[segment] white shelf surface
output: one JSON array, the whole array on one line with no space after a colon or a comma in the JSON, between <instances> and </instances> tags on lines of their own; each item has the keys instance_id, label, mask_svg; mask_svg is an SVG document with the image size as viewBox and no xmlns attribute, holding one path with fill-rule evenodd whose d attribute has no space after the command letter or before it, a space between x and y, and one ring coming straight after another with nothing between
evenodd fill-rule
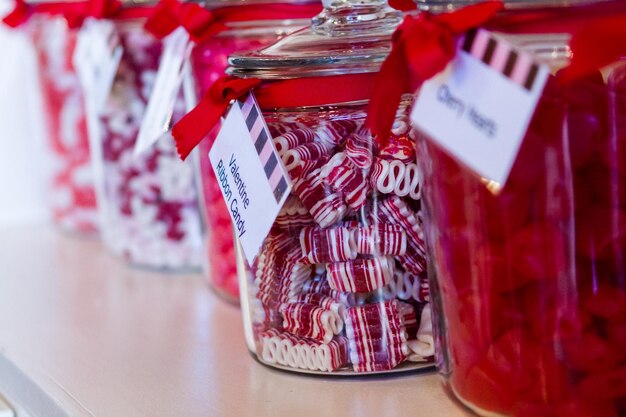
<instances>
[{"instance_id":1,"label":"white shelf surface","mask_svg":"<svg viewBox=\"0 0 626 417\"><path fill-rule=\"evenodd\" d=\"M0 230L0 393L15 402L33 417L256 417L307 416L368 417L397 416L462 417L467 415L448 398L440 386L438 376L432 372L392 378L337 379L301 376L269 369L253 360L246 349L239 309L216 298L206 287L200 276L164 274L130 268L104 251L98 241L66 236L47 226L32 226Z\"/></svg>"}]
</instances>

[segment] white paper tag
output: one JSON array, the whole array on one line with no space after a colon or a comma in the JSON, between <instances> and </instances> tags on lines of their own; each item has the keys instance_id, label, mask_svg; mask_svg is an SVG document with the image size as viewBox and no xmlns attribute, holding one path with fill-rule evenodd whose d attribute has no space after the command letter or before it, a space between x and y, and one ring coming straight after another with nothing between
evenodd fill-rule
<instances>
[{"instance_id":1,"label":"white paper tag","mask_svg":"<svg viewBox=\"0 0 626 417\"><path fill-rule=\"evenodd\" d=\"M484 178L497 183L503 187L508 177L549 74L548 68L533 61L530 55L513 47L506 41L485 30L471 31L461 40L456 58L445 71L423 84L411 114L412 122L434 141Z\"/></svg>"},{"instance_id":2,"label":"white paper tag","mask_svg":"<svg viewBox=\"0 0 626 417\"><path fill-rule=\"evenodd\" d=\"M79 32L73 58L73 63L84 91L87 96L92 100L96 111L100 112L108 99L121 59L123 51L114 23L110 21L90 18L85 21Z\"/></svg>"},{"instance_id":3,"label":"white paper tag","mask_svg":"<svg viewBox=\"0 0 626 417\"><path fill-rule=\"evenodd\" d=\"M135 146L134 155L136 156L144 152L157 142L160 137L169 130L171 119L181 86L185 66L191 52L192 45L188 34L184 28L178 28L164 39L164 45L154 85L147 106L145 116L142 121Z\"/></svg>"},{"instance_id":4,"label":"white paper tag","mask_svg":"<svg viewBox=\"0 0 626 417\"><path fill-rule=\"evenodd\" d=\"M244 102L235 101L223 122L221 129L209 153L209 157L231 216L235 233L241 243L248 263L252 264L258 253L291 189L291 182L278 154L254 96L250 94Z\"/></svg>"}]
</instances>

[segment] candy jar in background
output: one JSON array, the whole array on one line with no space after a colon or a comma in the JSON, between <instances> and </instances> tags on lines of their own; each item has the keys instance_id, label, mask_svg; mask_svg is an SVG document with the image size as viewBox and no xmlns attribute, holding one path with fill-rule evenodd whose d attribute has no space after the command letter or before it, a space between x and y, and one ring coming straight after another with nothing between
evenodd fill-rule
<instances>
[{"instance_id":1,"label":"candy jar in background","mask_svg":"<svg viewBox=\"0 0 626 417\"><path fill-rule=\"evenodd\" d=\"M213 8L209 3L209 9L220 21L228 24L223 31L197 44L192 53L192 64L196 87L197 97L202 97L219 77L223 75L226 68L228 56L234 52L254 50L271 43L284 35L306 26L310 22L310 18L321 10L321 3L278 3L239 2L232 6ZM239 303L239 296L234 238L229 214L208 158L199 158L198 163L201 179L200 181L206 227L204 254L204 267L205 275L213 289L227 300L235 303ZM206 156L210 149L210 141L203 141L199 146L199 153Z\"/></svg>"},{"instance_id":2,"label":"candy jar in background","mask_svg":"<svg viewBox=\"0 0 626 417\"><path fill-rule=\"evenodd\" d=\"M103 225L102 235L105 245L116 254L121 255L132 265L172 271L195 270L201 267L202 223L192 164L181 162L178 158L174 143L166 137L161 138L152 147L137 155L133 154L140 125L155 78L162 50L162 43L144 29L144 19L113 19L123 52L110 95L98 115L98 125L91 140L96 170L99 174L96 182ZM184 113L184 102L178 99L174 109L174 116Z\"/></svg>"},{"instance_id":3,"label":"candy jar in background","mask_svg":"<svg viewBox=\"0 0 626 417\"><path fill-rule=\"evenodd\" d=\"M626 55L626 7L622 1L590 1L563 9L561 1L545 1L531 9L506 1L507 10L487 21L486 28L507 34L507 38L536 61L551 67L548 79L507 180L497 191L487 182L422 134L417 154L424 176L424 223L430 258L432 291L441 372L451 394L476 413L485 416L544 417L576 416L595 417L626 416L626 63L618 58ZM441 6L442 2L423 1L423 6ZM472 51L488 44L475 41Z\"/></svg>"},{"instance_id":4,"label":"candy jar in background","mask_svg":"<svg viewBox=\"0 0 626 417\"><path fill-rule=\"evenodd\" d=\"M407 111L410 99L402 103L390 140L386 144L375 141L364 124L368 101L378 67L389 51L392 33L402 16L379 0L354 3L347 1L326 5L325 10L313 20L313 26L291 34L274 44L258 51L231 55L226 77L215 83L223 89L210 97L234 90L242 94L252 87L279 156L283 162L293 187L254 260L249 265L238 246L238 262L242 309L248 347L261 363L294 372L330 375L358 375L408 371L430 366L433 349L425 256L420 217L420 176L415 161L415 144L408 126ZM173 133L181 150L202 138L184 135L184 128L203 122L202 114L191 112L174 127ZM253 121L256 111L243 104L244 120ZM265 164L265 175L272 179L276 171L269 170ZM243 182L251 180L241 173ZM232 136L233 141L246 139Z\"/></svg>"},{"instance_id":5,"label":"candy jar in background","mask_svg":"<svg viewBox=\"0 0 626 417\"><path fill-rule=\"evenodd\" d=\"M28 27L36 51L46 135L46 156L50 168L48 194L53 221L64 230L88 235L97 234L99 228L90 152L88 138L83 93L72 60L78 29L69 27L67 22L63 17L43 14L36 16L29 22Z\"/></svg>"}]
</instances>

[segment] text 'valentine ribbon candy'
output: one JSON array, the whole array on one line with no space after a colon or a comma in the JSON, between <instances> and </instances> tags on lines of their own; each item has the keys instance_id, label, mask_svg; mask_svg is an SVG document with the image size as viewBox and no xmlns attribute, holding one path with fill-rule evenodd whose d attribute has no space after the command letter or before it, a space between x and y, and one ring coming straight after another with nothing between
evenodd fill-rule
<instances>
[{"instance_id":1,"label":"text 'valentine ribbon candy'","mask_svg":"<svg viewBox=\"0 0 626 417\"><path fill-rule=\"evenodd\" d=\"M31 16L35 14L62 16L67 20L69 27L77 27L81 26L84 20L89 17L100 19L130 19L145 18L151 14L151 7L141 6L138 5L128 6L117 0L93 0L62 2L44 2L30 3L23 0L15 0L15 5L12 11L4 17L3 23L10 27L18 27L28 21Z\"/></svg>"},{"instance_id":2,"label":"text 'valentine ribbon candy'","mask_svg":"<svg viewBox=\"0 0 626 417\"><path fill-rule=\"evenodd\" d=\"M551 8L516 10L506 10L502 1L489 1L465 7L455 11L436 15L427 12L414 16L407 16L394 34L392 50L382 67L378 77L368 113L368 126L380 141L384 142L389 133L395 112L395 106L404 92L417 90L422 83L445 69L456 55L457 40L472 28L483 27L489 30L510 34L539 33L566 33L572 36L570 41L571 59L569 66L559 73L559 81L570 82L610 63L626 54L626 44L622 41L626 36L626 3L618 1L612 1L566 8Z\"/></svg>"}]
</instances>

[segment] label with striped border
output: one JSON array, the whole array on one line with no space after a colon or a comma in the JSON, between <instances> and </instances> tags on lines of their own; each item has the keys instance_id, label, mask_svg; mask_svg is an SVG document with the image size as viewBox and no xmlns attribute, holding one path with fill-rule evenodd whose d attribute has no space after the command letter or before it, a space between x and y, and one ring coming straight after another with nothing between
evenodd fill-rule
<instances>
[{"instance_id":1,"label":"label with striped border","mask_svg":"<svg viewBox=\"0 0 626 417\"><path fill-rule=\"evenodd\" d=\"M453 156L490 182L492 187L496 189L504 186L508 177L549 74L549 69L544 65L537 63L530 54L516 48L504 39L488 31L480 29L468 32L459 42L457 56L444 71L425 83L418 93L411 117L417 127Z\"/></svg>"},{"instance_id":2,"label":"label with striped border","mask_svg":"<svg viewBox=\"0 0 626 417\"><path fill-rule=\"evenodd\" d=\"M214 170L225 201L230 213L235 233L239 239L249 264L253 263L281 208L291 191L291 181L275 148L273 141L254 96L250 94L245 100L235 101L224 120L215 142L208 155Z\"/></svg>"}]
</instances>

